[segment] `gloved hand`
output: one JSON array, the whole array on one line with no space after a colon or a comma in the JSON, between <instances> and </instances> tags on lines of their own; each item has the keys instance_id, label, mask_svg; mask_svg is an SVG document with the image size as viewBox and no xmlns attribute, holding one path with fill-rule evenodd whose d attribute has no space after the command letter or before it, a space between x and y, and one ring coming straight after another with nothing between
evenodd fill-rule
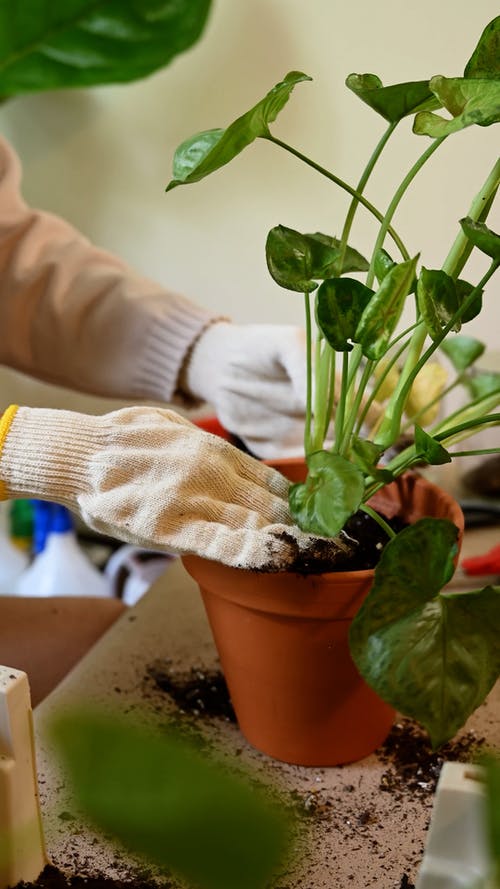
<instances>
[{"instance_id":1,"label":"gloved hand","mask_svg":"<svg viewBox=\"0 0 500 889\"><path fill-rule=\"evenodd\" d=\"M147 407L126 408L101 416L89 416L69 411L12 407L0 421L0 498L31 497L59 502L80 514L89 527L146 548L197 554L233 566L279 570L291 564L312 539L291 524L287 501L288 483L277 471L246 455L222 439L202 431L173 411ZM348 549L343 541L327 543L333 556Z\"/></svg>"},{"instance_id":2,"label":"gloved hand","mask_svg":"<svg viewBox=\"0 0 500 889\"><path fill-rule=\"evenodd\" d=\"M203 332L194 347L184 373L185 386L190 394L211 404L223 426L230 432L242 439L250 451L263 460L303 454L304 421L306 398L306 357L304 332L299 327L274 325L237 325L222 321L211 325Z\"/></svg>"}]
</instances>

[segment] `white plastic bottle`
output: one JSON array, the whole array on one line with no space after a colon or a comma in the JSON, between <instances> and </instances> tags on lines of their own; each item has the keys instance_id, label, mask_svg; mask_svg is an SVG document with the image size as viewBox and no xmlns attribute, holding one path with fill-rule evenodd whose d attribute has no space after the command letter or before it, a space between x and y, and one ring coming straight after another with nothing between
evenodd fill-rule
<instances>
[{"instance_id":1,"label":"white plastic bottle","mask_svg":"<svg viewBox=\"0 0 500 889\"><path fill-rule=\"evenodd\" d=\"M44 547L35 557L32 563L19 578L16 589L17 595L41 597L58 596L86 596L107 597L111 595L110 586L107 580L92 563L79 546L74 529L70 512L64 507L57 504L51 504Z\"/></svg>"},{"instance_id":2,"label":"white plastic bottle","mask_svg":"<svg viewBox=\"0 0 500 889\"><path fill-rule=\"evenodd\" d=\"M18 580L21 575L26 569L29 563L29 559L28 555L17 547L11 542L8 530L8 522L5 510L6 504L2 503L2 509L0 513L0 595L11 595L15 593Z\"/></svg>"}]
</instances>

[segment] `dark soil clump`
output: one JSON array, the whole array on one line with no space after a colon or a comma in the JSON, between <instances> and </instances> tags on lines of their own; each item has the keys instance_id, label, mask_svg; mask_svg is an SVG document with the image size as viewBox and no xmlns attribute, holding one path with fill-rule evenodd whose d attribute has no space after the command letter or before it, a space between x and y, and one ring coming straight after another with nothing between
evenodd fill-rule
<instances>
[{"instance_id":1,"label":"dark soil clump","mask_svg":"<svg viewBox=\"0 0 500 889\"><path fill-rule=\"evenodd\" d=\"M372 570L378 563L383 549L388 541L388 536L380 524L364 511L359 509L347 522L338 538L315 538L308 549L300 550L294 537L284 531L278 535L281 541L289 544L290 553L282 565L276 562L275 556L271 556L270 563L256 570L261 571L277 571L284 570L306 575L345 571ZM408 524L398 516L388 517L379 512L382 519L397 533Z\"/></svg>"},{"instance_id":2,"label":"dark soil clump","mask_svg":"<svg viewBox=\"0 0 500 889\"><path fill-rule=\"evenodd\" d=\"M36 881L30 882L20 881L13 889L171 889L172 883L163 881L159 883L147 878L135 877L128 879L114 879L102 876L66 875L53 865L46 865Z\"/></svg>"},{"instance_id":3,"label":"dark soil clump","mask_svg":"<svg viewBox=\"0 0 500 889\"><path fill-rule=\"evenodd\" d=\"M479 738L472 732L468 732L455 740L444 745L437 751L433 751L425 732L409 719L403 719L394 725L384 744L377 751L378 758L391 766L381 775L380 790L392 793L399 799L406 794L415 795L420 798L433 797L435 792L442 766L445 761L472 762L477 761L480 750L485 743L485 738Z\"/></svg>"},{"instance_id":4,"label":"dark soil clump","mask_svg":"<svg viewBox=\"0 0 500 889\"><path fill-rule=\"evenodd\" d=\"M169 665L168 661L153 664L148 670L149 677L153 679L157 687L170 696L175 701L181 712L196 717L215 717L229 722L236 723L236 718L224 676L219 670L207 670L202 667L193 667L188 671L182 671L176 670Z\"/></svg>"},{"instance_id":5,"label":"dark soil clump","mask_svg":"<svg viewBox=\"0 0 500 889\"><path fill-rule=\"evenodd\" d=\"M387 534L373 518L362 510L360 510L349 519L344 528L344 532L351 538L357 541L357 545L353 555L349 562L348 570L362 570L374 568L378 563L382 551L388 540ZM383 515L381 516L394 532L398 533L408 524L397 515L390 519Z\"/></svg>"}]
</instances>

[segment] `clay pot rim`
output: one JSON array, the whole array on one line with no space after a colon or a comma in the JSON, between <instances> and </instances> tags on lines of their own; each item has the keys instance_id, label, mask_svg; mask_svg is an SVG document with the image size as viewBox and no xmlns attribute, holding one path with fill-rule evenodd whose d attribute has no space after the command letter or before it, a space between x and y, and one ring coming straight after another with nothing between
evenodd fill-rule
<instances>
[{"instance_id":1,"label":"clay pot rim","mask_svg":"<svg viewBox=\"0 0 500 889\"><path fill-rule=\"evenodd\" d=\"M321 578L322 582L331 583L335 583L340 574L346 583L356 583L373 576L375 569L359 569L350 571L346 571L341 569L337 571L319 572L301 572L285 569L273 571L269 570L252 569L226 565L222 566L217 560L192 554L186 554L181 557L183 562L203 563L207 564L210 563L219 568L223 567L226 572L235 572L240 577L244 575L257 579L260 577L273 577L280 578L293 577L300 578L307 582L314 578Z\"/></svg>"}]
</instances>

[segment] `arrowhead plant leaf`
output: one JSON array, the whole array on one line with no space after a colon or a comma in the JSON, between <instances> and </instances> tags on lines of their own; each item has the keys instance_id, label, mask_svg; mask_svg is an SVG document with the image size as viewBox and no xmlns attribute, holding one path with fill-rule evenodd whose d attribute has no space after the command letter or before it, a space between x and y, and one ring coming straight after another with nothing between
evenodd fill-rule
<instances>
[{"instance_id":1,"label":"arrowhead plant leaf","mask_svg":"<svg viewBox=\"0 0 500 889\"><path fill-rule=\"evenodd\" d=\"M376 361L383 356L387 350L393 333L400 318L406 297L411 291L415 277L416 266L418 257L393 266L384 277L377 291L369 302L360 319L355 335L355 340L361 344L365 356Z\"/></svg>"},{"instance_id":2,"label":"arrowhead plant leaf","mask_svg":"<svg viewBox=\"0 0 500 889\"><path fill-rule=\"evenodd\" d=\"M345 277L329 279L323 282L318 291L316 301L316 319L319 327L325 338L333 349L337 351L351 351L355 340L357 328L365 310L374 295L372 290L357 280Z\"/></svg>"},{"instance_id":3,"label":"arrowhead plant leaf","mask_svg":"<svg viewBox=\"0 0 500 889\"><path fill-rule=\"evenodd\" d=\"M347 247L341 268L341 254L339 240L321 233L303 234L295 230L279 225L269 231L266 243L266 258L269 271L274 280L281 286L289 290L306 293L316 290L318 282L347 270L358 271L367 271L368 262L353 248Z\"/></svg>"},{"instance_id":4,"label":"arrowhead plant leaf","mask_svg":"<svg viewBox=\"0 0 500 889\"><path fill-rule=\"evenodd\" d=\"M291 485L289 493L290 511L295 521L300 527L320 536L335 537L342 529L348 518L359 508L364 492L364 478L361 470L341 456L325 451L311 453L307 458L309 474L306 482Z\"/></svg>"},{"instance_id":5,"label":"arrowhead plant leaf","mask_svg":"<svg viewBox=\"0 0 500 889\"><path fill-rule=\"evenodd\" d=\"M500 78L500 17L499 15L486 26L474 51L464 70L464 76L468 78L493 79Z\"/></svg>"},{"instance_id":6,"label":"arrowhead plant leaf","mask_svg":"<svg viewBox=\"0 0 500 889\"><path fill-rule=\"evenodd\" d=\"M485 353L485 345L477 339L465 335L459 334L457 336L444 340L440 347L451 362L456 371L460 373L472 366L479 357Z\"/></svg>"},{"instance_id":7,"label":"arrowhead plant leaf","mask_svg":"<svg viewBox=\"0 0 500 889\"><path fill-rule=\"evenodd\" d=\"M173 164L173 178L166 188L167 192L179 185L197 182L228 163L257 138L267 136L269 132L269 124L274 121L287 102L296 84L313 78L300 72L291 71L287 74L284 79L273 87L264 98L225 129L212 129L193 136L181 144L175 152Z\"/></svg>"},{"instance_id":8,"label":"arrowhead plant leaf","mask_svg":"<svg viewBox=\"0 0 500 889\"><path fill-rule=\"evenodd\" d=\"M490 371L480 371L471 375L467 381L467 385L471 392L474 398L489 398L496 395L500 395L500 372ZM491 406L495 406L498 401L494 400Z\"/></svg>"},{"instance_id":9,"label":"arrowhead plant leaf","mask_svg":"<svg viewBox=\"0 0 500 889\"><path fill-rule=\"evenodd\" d=\"M444 108L452 115L451 119L447 119L428 111L419 112L415 118L413 130L416 134L430 136L434 138L441 138L472 125L489 126L500 121L500 79L447 78L439 75L431 79L430 86Z\"/></svg>"},{"instance_id":10,"label":"arrowhead plant leaf","mask_svg":"<svg viewBox=\"0 0 500 889\"><path fill-rule=\"evenodd\" d=\"M429 87L428 81L407 82L384 87L379 77L373 74L353 74L348 75L345 85L350 89L363 101L390 123L396 123L406 116L414 113L418 110L440 108L440 103Z\"/></svg>"},{"instance_id":11,"label":"arrowhead plant leaf","mask_svg":"<svg viewBox=\"0 0 500 889\"><path fill-rule=\"evenodd\" d=\"M365 679L383 699L406 715L416 719L428 730L432 743L436 747L452 738L492 688L500 672L500 588L488 587L468 593L452 594L441 591L454 572L453 561L457 553L457 528L446 520L422 519L401 532L387 544L377 567L373 587L353 622L350 637L351 653L358 669Z\"/></svg>"},{"instance_id":12,"label":"arrowhead plant leaf","mask_svg":"<svg viewBox=\"0 0 500 889\"><path fill-rule=\"evenodd\" d=\"M415 446L417 454L429 465L439 465L451 462L451 457L444 447L421 427L415 423Z\"/></svg>"},{"instance_id":13,"label":"arrowhead plant leaf","mask_svg":"<svg viewBox=\"0 0 500 889\"><path fill-rule=\"evenodd\" d=\"M483 223L474 221L467 217L460 221L462 229L469 240L483 252L495 260L500 261L500 235L494 232Z\"/></svg>"},{"instance_id":14,"label":"arrowhead plant leaf","mask_svg":"<svg viewBox=\"0 0 500 889\"><path fill-rule=\"evenodd\" d=\"M435 339L441 335L442 330L451 319L458 309L458 298L454 280L443 270L430 270L422 267L417 286L417 299L419 309L425 321L430 336ZM457 332L460 328L459 320L453 329Z\"/></svg>"}]
</instances>

